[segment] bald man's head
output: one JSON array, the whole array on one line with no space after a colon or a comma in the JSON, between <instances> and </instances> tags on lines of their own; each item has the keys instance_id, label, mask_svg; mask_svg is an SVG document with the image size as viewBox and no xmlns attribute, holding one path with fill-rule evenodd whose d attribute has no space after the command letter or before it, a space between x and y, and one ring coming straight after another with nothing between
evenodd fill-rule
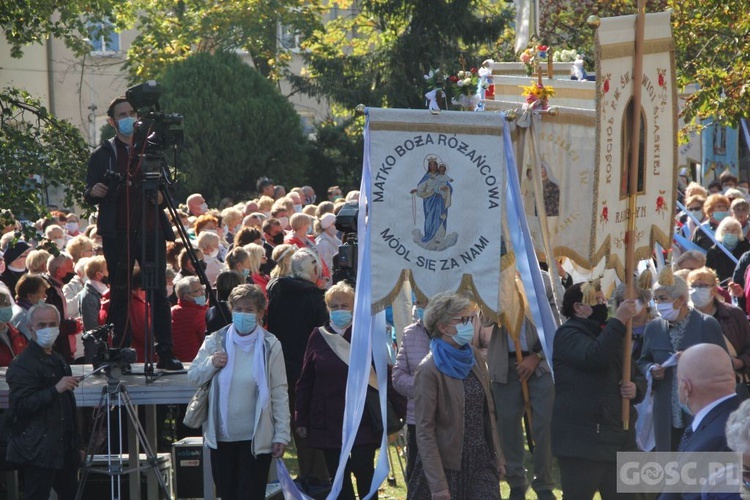
<instances>
[{"instance_id":1,"label":"bald man's head","mask_svg":"<svg viewBox=\"0 0 750 500\"><path fill-rule=\"evenodd\" d=\"M678 391L680 401L686 404L694 415L707 405L723 397L734 394L736 382L734 370L730 356L723 348L716 344L696 344L681 353L677 369Z\"/></svg>"}]
</instances>

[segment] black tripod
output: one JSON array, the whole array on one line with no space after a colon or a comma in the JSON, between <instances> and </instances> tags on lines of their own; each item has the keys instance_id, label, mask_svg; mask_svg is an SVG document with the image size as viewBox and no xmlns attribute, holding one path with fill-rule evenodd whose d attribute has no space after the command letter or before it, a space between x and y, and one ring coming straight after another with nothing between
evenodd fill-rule
<instances>
[{"instance_id":1,"label":"black tripod","mask_svg":"<svg viewBox=\"0 0 750 500\"><path fill-rule=\"evenodd\" d=\"M108 372L108 384L102 388L102 395L96 408L92 431L82 468L83 472L76 494L76 500L81 499L88 476L92 473L110 476L111 499L122 499L120 477L137 471L140 476L140 471L151 469L158 481L160 489L167 500L171 500L171 495L159 470L157 456L151 448L144 430L140 423L135 409L128 393L126 385L123 381L109 378ZM129 456L128 468L124 468L122 454L113 455L112 444L110 438L112 434L112 415L110 410L113 406L117 407L116 419L119 429L123 429L122 407L126 410L127 416L137 436L137 441L143 449L146 455L146 462L142 465L133 466L137 462L138 457ZM106 420L107 428L107 469L96 468L93 463L96 445L96 440ZM122 433L119 432L119 451L122 451ZM140 488L140 478L138 482Z\"/></svg>"}]
</instances>

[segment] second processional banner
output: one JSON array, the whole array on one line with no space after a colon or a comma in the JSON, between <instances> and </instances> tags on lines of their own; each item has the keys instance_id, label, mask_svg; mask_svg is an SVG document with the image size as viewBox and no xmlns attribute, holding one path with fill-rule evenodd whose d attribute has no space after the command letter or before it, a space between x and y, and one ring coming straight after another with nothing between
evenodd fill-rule
<instances>
[{"instance_id":1,"label":"second processional banner","mask_svg":"<svg viewBox=\"0 0 750 500\"><path fill-rule=\"evenodd\" d=\"M404 280L411 276L412 284L418 292L428 297L440 292L464 290L473 293L484 312L497 316L499 309L500 259L501 251L501 224L504 206L505 172L501 116L495 113L443 112L435 114L428 111L368 108L368 126L369 148L365 149L371 172L372 196L369 205L371 212L372 305L375 310L384 308L398 291Z\"/></svg>"},{"instance_id":2,"label":"second processional banner","mask_svg":"<svg viewBox=\"0 0 750 500\"><path fill-rule=\"evenodd\" d=\"M594 235L591 242L590 259L594 263L607 256L607 267L615 269L620 279L624 279L625 238L629 217L636 216L635 253L636 259L649 258L657 242L665 248L670 248L674 214L677 149L676 135L677 125L677 105L674 70L674 52L669 13L646 14L643 50L643 79L637 83L642 89L640 137L635 139L642 145L638 168L638 195L635 213L630 215L628 207L628 180L629 152L632 142L634 44L635 36L635 16L603 18L596 37L596 47L599 64L597 70L597 163L592 220Z\"/></svg>"}]
</instances>

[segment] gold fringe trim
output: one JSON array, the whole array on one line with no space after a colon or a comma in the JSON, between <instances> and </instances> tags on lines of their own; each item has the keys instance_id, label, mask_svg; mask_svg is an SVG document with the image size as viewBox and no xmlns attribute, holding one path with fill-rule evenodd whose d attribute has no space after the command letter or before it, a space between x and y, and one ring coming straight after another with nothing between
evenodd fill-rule
<instances>
[{"instance_id":1,"label":"gold fringe trim","mask_svg":"<svg viewBox=\"0 0 750 500\"><path fill-rule=\"evenodd\" d=\"M597 62L603 59L614 59L626 57L633 57L635 53L634 41L623 42L612 44L604 44L600 46L601 52L601 56L597 58ZM644 40L643 55L654 54L668 52L673 50L673 41L670 36L669 38L662 38L658 39Z\"/></svg>"},{"instance_id":2,"label":"gold fringe trim","mask_svg":"<svg viewBox=\"0 0 750 500\"><path fill-rule=\"evenodd\" d=\"M443 133L452 135L457 134L465 134L502 137L503 133L502 127L446 124L440 123L412 123L380 121L370 121L369 126L370 130L387 131L414 132L424 132ZM441 111L441 113L446 113L446 111Z\"/></svg>"}]
</instances>

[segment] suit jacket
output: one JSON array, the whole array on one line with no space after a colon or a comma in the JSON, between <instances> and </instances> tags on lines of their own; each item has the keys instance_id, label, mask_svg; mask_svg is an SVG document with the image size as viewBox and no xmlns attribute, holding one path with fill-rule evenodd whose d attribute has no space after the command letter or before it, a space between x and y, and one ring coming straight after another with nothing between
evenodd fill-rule
<instances>
[{"instance_id":1,"label":"suit jacket","mask_svg":"<svg viewBox=\"0 0 750 500\"><path fill-rule=\"evenodd\" d=\"M726 423L730 414L738 408L741 402L740 398L735 395L721 403L708 412L701 421L698 427L690 437L681 451L688 452L727 452L731 451L727 444L725 434ZM660 496L658 500L699 500L703 497L701 493L665 493ZM711 493L705 498L714 498ZM721 496L715 498L726 498Z\"/></svg>"},{"instance_id":2,"label":"suit jacket","mask_svg":"<svg viewBox=\"0 0 750 500\"><path fill-rule=\"evenodd\" d=\"M644 332L644 342L641 356L637 363L642 373L646 374L650 366L655 363L662 364L676 351L682 351L693 345L701 343L710 343L718 345L727 350L721 327L716 319L693 309L689 313L688 325L679 345L673 347L668 332L669 325L667 321L659 317L652 320L648 323ZM676 367L666 368L664 379L660 380L654 380L652 389L654 397L653 408L654 429L656 440L656 451L671 451L672 403L672 385ZM684 424L689 425L689 418Z\"/></svg>"}]
</instances>

